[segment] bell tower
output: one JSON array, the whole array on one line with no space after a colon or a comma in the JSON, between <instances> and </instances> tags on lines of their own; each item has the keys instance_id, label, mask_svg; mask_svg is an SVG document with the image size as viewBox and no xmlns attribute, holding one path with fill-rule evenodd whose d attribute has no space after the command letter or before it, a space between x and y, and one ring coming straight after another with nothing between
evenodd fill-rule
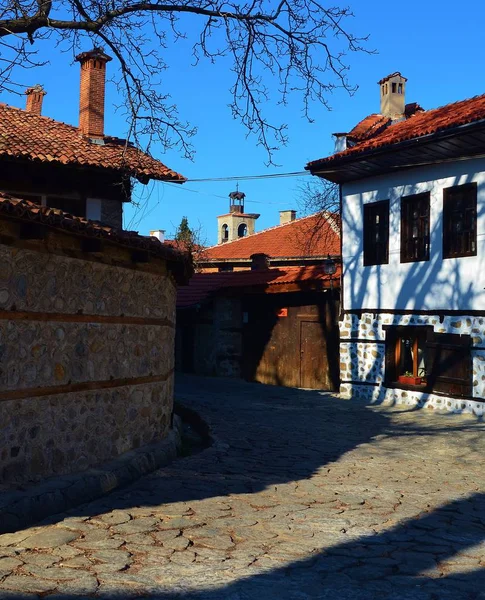
<instances>
[{"instance_id":1,"label":"bell tower","mask_svg":"<svg viewBox=\"0 0 485 600\"><path fill-rule=\"evenodd\" d=\"M229 194L229 213L217 217L218 227L218 244L229 242L255 233L255 223L260 215L253 213L245 213L244 208L244 204L245 194L237 189Z\"/></svg>"}]
</instances>

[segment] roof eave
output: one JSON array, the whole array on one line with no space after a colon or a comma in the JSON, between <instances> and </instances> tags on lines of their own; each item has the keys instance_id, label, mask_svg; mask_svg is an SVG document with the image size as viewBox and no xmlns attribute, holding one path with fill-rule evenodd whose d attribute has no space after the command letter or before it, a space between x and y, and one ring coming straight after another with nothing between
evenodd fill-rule
<instances>
[{"instance_id":1,"label":"roof eave","mask_svg":"<svg viewBox=\"0 0 485 600\"><path fill-rule=\"evenodd\" d=\"M361 161L382 156L389 157L390 154L396 154L400 152L417 146L421 146L445 140L449 138L464 134L472 130L485 128L485 118L480 120L417 137L392 144L383 145L376 148L372 148L340 156L338 155L312 163L308 163L305 167L312 175L317 175L335 183L341 183L344 181L355 180L362 177L356 177L349 179L345 170L349 165L361 162Z\"/></svg>"}]
</instances>

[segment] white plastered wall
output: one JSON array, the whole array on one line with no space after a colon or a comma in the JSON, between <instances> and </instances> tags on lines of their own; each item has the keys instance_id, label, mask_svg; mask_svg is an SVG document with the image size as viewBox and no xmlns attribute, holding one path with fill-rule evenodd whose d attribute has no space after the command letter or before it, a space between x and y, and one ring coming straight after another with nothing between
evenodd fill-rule
<instances>
[{"instance_id":1,"label":"white plastered wall","mask_svg":"<svg viewBox=\"0 0 485 600\"><path fill-rule=\"evenodd\" d=\"M368 309L393 310L459 310L465 312L469 310L485 310L485 159L472 159L419 168L367 179L342 185L343 271L344 310ZM444 188L476 181L478 190L477 207L477 256L442 260L442 213ZM430 260L425 262L400 263L400 197L430 191ZM390 221L389 264L363 267L363 203L390 200Z\"/></svg>"}]
</instances>

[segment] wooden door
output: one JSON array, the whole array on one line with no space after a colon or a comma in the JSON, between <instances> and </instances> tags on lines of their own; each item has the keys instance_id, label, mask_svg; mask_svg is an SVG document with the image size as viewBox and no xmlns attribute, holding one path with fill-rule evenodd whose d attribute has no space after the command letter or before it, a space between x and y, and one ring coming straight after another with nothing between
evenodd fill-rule
<instances>
[{"instance_id":1,"label":"wooden door","mask_svg":"<svg viewBox=\"0 0 485 600\"><path fill-rule=\"evenodd\" d=\"M300 321L300 387L314 389L331 389L328 373L327 347L321 324L316 321Z\"/></svg>"}]
</instances>

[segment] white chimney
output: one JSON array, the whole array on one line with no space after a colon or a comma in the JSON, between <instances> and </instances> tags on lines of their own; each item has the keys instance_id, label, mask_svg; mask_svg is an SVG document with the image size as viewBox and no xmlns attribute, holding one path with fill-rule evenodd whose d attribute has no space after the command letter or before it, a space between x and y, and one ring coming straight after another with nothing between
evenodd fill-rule
<instances>
[{"instance_id":1,"label":"white chimney","mask_svg":"<svg viewBox=\"0 0 485 600\"><path fill-rule=\"evenodd\" d=\"M157 239L162 243L164 243L165 239L165 230L153 230L149 232L149 234L151 237L155 237Z\"/></svg>"},{"instance_id":2,"label":"white chimney","mask_svg":"<svg viewBox=\"0 0 485 600\"><path fill-rule=\"evenodd\" d=\"M296 218L296 214L297 214L295 210L283 210L285 211L280 211L280 225L290 222L294 221Z\"/></svg>"},{"instance_id":3,"label":"white chimney","mask_svg":"<svg viewBox=\"0 0 485 600\"><path fill-rule=\"evenodd\" d=\"M347 139L348 134L346 133L334 133L333 135L335 139L335 150L334 148L335 153L342 152L346 150L348 146Z\"/></svg>"},{"instance_id":4,"label":"white chimney","mask_svg":"<svg viewBox=\"0 0 485 600\"><path fill-rule=\"evenodd\" d=\"M404 118L405 114L405 90L407 79L398 72L395 72L379 81L378 84L380 87L380 103L381 107L380 111L382 115L390 118L393 120L398 120Z\"/></svg>"}]
</instances>

